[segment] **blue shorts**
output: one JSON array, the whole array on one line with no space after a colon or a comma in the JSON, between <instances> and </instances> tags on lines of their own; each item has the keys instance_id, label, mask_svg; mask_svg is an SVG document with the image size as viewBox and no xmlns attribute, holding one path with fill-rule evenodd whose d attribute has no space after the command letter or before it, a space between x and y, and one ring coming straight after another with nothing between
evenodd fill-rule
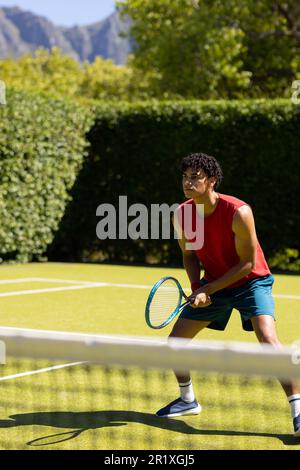
<instances>
[{"instance_id":1,"label":"blue shorts","mask_svg":"<svg viewBox=\"0 0 300 470\"><path fill-rule=\"evenodd\" d=\"M181 313L180 318L203 321L211 321L207 328L219 330L225 330L227 324L234 308L240 312L243 329L246 331L253 331L251 320L252 317L260 315L271 315L275 320L274 313L274 300L272 294L272 286L274 282L274 278L271 274L261 277L255 278L236 288L228 289L223 289L211 295L212 304L207 307L197 308L186 306ZM203 278L200 282L203 285L209 282Z\"/></svg>"}]
</instances>

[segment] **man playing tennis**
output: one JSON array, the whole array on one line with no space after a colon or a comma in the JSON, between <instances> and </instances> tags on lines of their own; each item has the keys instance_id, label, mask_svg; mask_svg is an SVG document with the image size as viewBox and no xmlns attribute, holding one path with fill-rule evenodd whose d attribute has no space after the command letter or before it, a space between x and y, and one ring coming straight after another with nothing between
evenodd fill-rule
<instances>
[{"instance_id":1,"label":"man playing tennis","mask_svg":"<svg viewBox=\"0 0 300 470\"><path fill-rule=\"evenodd\" d=\"M184 308L169 337L192 339L198 332L207 327L218 330L225 330L233 308L240 312L243 329L247 331L254 331L260 343L268 343L277 348L281 347L276 331L274 317L274 301L272 295L272 287L274 280L257 239L253 214L249 205L234 197L215 192L222 179L223 175L219 164L215 158L201 153L187 155L182 161L183 191L188 200L178 207L181 211L188 205L192 205L193 218L196 217L196 204L202 204L204 208L204 244L200 250L187 250L187 239L184 235L178 240L183 256L183 263L191 283L192 295L192 303ZM178 416L198 414L201 410L201 406L196 400L190 375L176 375L180 391L180 397L157 412L157 416L170 418ZM286 394L291 407L295 436L300 436L300 396L294 382L282 383L281 384ZM204 276L200 281L200 262L204 269Z\"/></svg>"}]
</instances>

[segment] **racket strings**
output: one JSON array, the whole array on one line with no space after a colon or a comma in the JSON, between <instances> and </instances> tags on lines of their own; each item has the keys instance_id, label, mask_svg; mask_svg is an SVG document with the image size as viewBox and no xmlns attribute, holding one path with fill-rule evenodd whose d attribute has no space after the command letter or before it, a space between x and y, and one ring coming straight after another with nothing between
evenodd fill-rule
<instances>
[{"instance_id":1,"label":"racket strings","mask_svg":"<svg viewBox=\"0 0 300 470\"><path fill-rule=\"evenodd\" d=\"M181 295L178 287L175 282L171 280L167 280L161 284L154 295L150 305L149 314L150 312L150 321L154 326L158 326L165 322L173 313L177 309L180 304L181 300Z\"/></svg>"}]
</instances>

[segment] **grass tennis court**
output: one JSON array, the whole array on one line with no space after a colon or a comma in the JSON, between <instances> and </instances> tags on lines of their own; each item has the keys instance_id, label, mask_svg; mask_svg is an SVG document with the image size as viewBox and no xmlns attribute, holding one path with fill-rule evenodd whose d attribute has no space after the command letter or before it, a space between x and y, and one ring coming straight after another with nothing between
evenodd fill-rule
<instances>
[{"instance_id":1,"label":"grass tennis court","mask_svg":"<svg viewBox=\"0 0 300 470\"><path fill-rule=\"evenodd\" d=\"M290 410L279 384L269 382L265 388L255 380L247 385L244 395L235 395L235 382L233 378L219 384L213 375L205 380L198 373L193 382L204 411L198 416L173 420L162 420L154 416L155 411L178 395L177 386L171 372L164 377L167 386L163 388L155 372L148 373L146 385L153 393L149 395L143 384L135 380L136 371L130 371L132 382L136 384L136 397L129 402L124 400L122 392L127 385L126 377L117 371L112 373L115 392L112 396L103 384L105 377L101 368L92 367L89 386L93 388L92 401L86 402L85 367L70 368L68 387L60 393L58 406L56 391L47 386L48 376L54 373L58 384L63 370L53 370L35 375L21 376L0 383L1 412L0 417L0 446L18 449L87 449L91 438L98 449L142 449L169 449L172 442L173 448L181 449L186 436L192 449L218 449L222 448L245 449L300 449L300 442L292 436ZM184 271L177 269L52 263L34 264L0 267L1 326L36 329L107 334L120 334L144 336L166 336L172 327L156 332L147 327L144 320L144 308L150 286L163 275L175 275L185 288L189 286ZM298 276L276 275L274 287L278 331L282 342L287 344L300 339L300 333L298 316L300 296ZM254 334L241 331L239 314L235 311L225 332L205 331L198 335L198 339L210 339L244 341L256 341ZM1 378L30 371L31 363L23 364L21 370L10 363L1 367ZM33 382L38 389L39 410L31 404L28 388ZM236 422L237 410L244 408L242 420L248 430L240 433ZM281 411L282 421L273 420L274 408ZM137 438L128 444L126 436L130 430ZM145 433L152 437L146 448L142 437ZM263 421L258 412L265 401L265 406ZM63 414L63 428L56 419ZM79 395L74 393L74 383L79 387ZM253 412L253 403L258 402L257 411ZM267 415L267 433L265 420Z\"/></svg>"}]
</instances>

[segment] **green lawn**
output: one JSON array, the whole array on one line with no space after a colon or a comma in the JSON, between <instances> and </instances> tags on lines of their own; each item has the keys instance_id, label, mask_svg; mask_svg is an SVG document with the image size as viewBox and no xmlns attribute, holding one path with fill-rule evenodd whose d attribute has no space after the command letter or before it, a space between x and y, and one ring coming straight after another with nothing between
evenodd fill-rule
<instances>
[{"instance_id":1,"label":"green lawn","mask_svg":"<svg viewBox=\"0 0 300 470\"><path fill-rule=\"evenodd\" d=\"M159 419L153 413L158 409L179 394L171 371L161 374L150 372L142 376L135 370L125 374L115 370L108 375L99 367L92 367L87 378L86 367L78 366L0 382L0 448L27 449L221 449L300 449L300 442L292 436L290 411L278 382L270 381L264 384L256 380L244 381L242 392L236 378L219 379L214 375L205 377L195 374L194 387L204 410L199 416L168 420ZM184 287L189 285L183 270L177 269L50 263L34 264L0 267L0 280L21 280L17 283L0 283L1 308L0 313L0 326L107 334L121 334L145 336L167 336L171 326L158 332L149 329L144 322L144 307L148 293L147 289L115 287L111 286L17 295L19 291L67 287L73 284L63 284L57 279L142 285L151 285L161 277L170 274L178 278ZM275 298L278 333L282 342L288 344L300 338L299 321L297 317L300 299ZM242 331L238 312L234 312L225 332L206 330L199 334L198 339L212 339L246 341L256 341L254 334ZM299 277L276 275L273 294L299 296ZM43 367L44 363L34 365L29 363L15 365L10 362L1 368L2 377ZM25 278L45 278L43 282L38 280L24 281ZM34 384L35 390L34 397L31 390ZM63 387L57 387L65 380Z\"/></svg>"}]
</instances>

